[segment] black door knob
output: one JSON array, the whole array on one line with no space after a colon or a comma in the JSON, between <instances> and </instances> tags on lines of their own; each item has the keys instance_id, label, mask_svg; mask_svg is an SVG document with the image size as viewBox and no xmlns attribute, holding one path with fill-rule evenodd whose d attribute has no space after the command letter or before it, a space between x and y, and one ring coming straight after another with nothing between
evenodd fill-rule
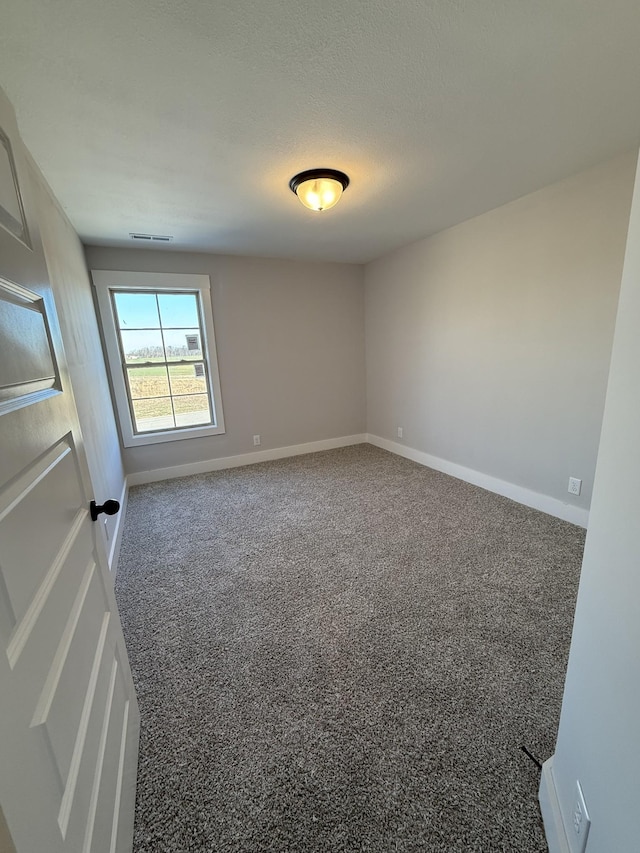
<instances>
[{"instance_id":1,"label":"black door knob","mask_svg":"<svg viewBox=\"0 0 640 853\"><path fill-rule=\"evenodd\" d=\"M120 502L110 499L101 505L97 505L95 501L90 501L90 513L92 521L96 521L99 514L104 513L107 515L115 515L120 509Z\"/></svg>"}]
</instances>

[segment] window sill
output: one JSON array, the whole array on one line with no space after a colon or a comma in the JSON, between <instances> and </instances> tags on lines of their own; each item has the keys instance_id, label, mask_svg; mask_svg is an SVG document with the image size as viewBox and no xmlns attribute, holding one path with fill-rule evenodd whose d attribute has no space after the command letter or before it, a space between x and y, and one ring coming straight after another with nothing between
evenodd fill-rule
<instances>
[{"instance_id":1,"label":"window sill","mask_svg":"<svg viewBox=\"0 0 640 853\"><path fill-rule=\"evenodd\" d=\"M226 430L221 426L217 426L207 425L207 426L169 430L164 430L160 432L153 432L136 434L123 436L123 443L125 447L133 447L152 444L171 442L179 440L198 438L208 436L224 434Z\"/></svg>"}]
</instances>

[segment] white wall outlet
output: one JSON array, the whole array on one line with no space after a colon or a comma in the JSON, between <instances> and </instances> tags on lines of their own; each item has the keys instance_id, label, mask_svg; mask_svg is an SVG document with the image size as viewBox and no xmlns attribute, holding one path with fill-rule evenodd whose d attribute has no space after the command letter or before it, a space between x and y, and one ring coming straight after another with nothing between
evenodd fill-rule
<instances>
[{"instance_id":1,"label":"white wall outlet","mask_svg":"<svg viewBox=\"0 0 640 853\"><path fill-rule=\"evenodd\" d=\"M572 830L570 834L570 845L572 853L584 853L590 828L591 822L587 809L580 783L576 781L576 795L573 809L572 820Z\"/></svg>"},{"instance_id":2,"label":"white wall outlet","mask_svg":"<svg viewBox=\"0 0 640 853\"><path fill-rule=\"evenodd\" d=\"M403 438L403 427L397 427L397 437L401 439Z\"/></svg>"},{"instance_id":3,"label":"white wall outlet","mask_svg":"<svg viewBox=\"0 0 640 853\"><path fill-rule=\"evenodd\" d=\"M580 496L581 490L582 480L574 477L569 477L568 492L573 495Z\"/></svg>"},{"instance_id":4,"label":"white wall outlet","mask_svg":"<svg viewBox=\"0 0 640 853\"><path fill-rule=\"evenodd\" d=\"M260 446L261 442L261 439L260 435L254 435L253 438L253 445L256 446Z\"/></svg>"}]
</instances>

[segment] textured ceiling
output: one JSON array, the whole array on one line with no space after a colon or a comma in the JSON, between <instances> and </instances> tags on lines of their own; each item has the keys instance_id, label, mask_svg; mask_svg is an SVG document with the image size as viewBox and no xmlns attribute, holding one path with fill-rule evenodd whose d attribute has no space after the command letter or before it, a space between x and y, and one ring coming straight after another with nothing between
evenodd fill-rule
<instances>
[{"instance_id":1,"label":"textured ceiling","mask_svg":"<svg viewBox=\"0 0 640 853\"><path fill-rule=\"evenodd\" d=\"M0 37L0 83L14 104L25 141L85 243L130 245L129 231L175 235L172 248L258 255L362 262L520 196L638 144L640 140L640 49L640 2L632 0L215 0L3 0ZM304 209L287 188L292 174L317 165L345 170L353 181L336 209L319 214Z\"/></svg>"}]
</instances>

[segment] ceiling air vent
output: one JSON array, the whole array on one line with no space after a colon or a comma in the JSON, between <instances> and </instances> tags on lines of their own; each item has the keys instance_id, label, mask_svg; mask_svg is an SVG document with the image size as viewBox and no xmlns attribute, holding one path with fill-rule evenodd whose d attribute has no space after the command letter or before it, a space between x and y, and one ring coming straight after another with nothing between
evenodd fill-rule
<instances>
[{"instance_id":1,"label":"ceiling air vent","mask_svg":"<svg viewBox=\"0 0 640 853\"><path fill-rule=\"evenodd\" d=\"M135 241L156 242L163 242L165 243L173 241L173 236L163 235L155 235L136 233L130 233L129 235L131 239Z\"/></svg>"}]
</instances>

